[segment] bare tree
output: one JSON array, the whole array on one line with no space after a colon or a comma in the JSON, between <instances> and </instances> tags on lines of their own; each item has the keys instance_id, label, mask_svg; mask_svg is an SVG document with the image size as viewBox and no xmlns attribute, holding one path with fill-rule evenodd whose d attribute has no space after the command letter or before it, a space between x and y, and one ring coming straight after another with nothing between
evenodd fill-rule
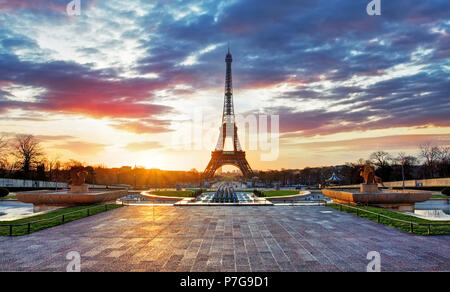
<instances>
[{"instance_id":1,"label":"bare tree","mask_svg":"<svg viewBox=\"0 0 450 292\"><path fill-rule=\"evenodd\" d=\"M16 157L20 167L23 171L25 176L28 176L31 168L36 164L40 162L43 155L39 142L33 135L17 135L15 139L14 147L12 155Z\"/></svg>"},{"instance_id":2,"label":"bare tree","mask_svg":"<svg viewBox=\"0 0 450 292\"><path fill-rule=\"evenodd\" d=\"M420 150L420 156L425 160L423 165L425 169L425 170L429 175L432 179L434 177L436 166L436 164L439 159L440 151L439 147L435 146L430 143L426 143L419 146Z\"/></svg>"},{"instance_id":3,"label":"bare tree","mask_svg":"<svg viewBox=\"0 0 450 292\"><path fill-rule=\"evenodd\" d=\"M47 163L48 171L50 175L50 180L54 181L55 183L55 188L57 191L58 187L58 183L61 179L61 167L62 169L61 163L58 156L57 156L52 159L48 160Z\"/></svg>"},{"instance_id":4,"label":"bare tree","mask_svg":"<svg viewBox=\"0 0 450 292\"><path fill-rule=\"evenodd\" d=\"M391 178L392 170L393 170L390 164L391 161L393 160L390 154L384 151L375 151L377 152L373 152L370 156L370 160L373 164L377 166L377 167L376 171L377 175L381 177L383 181L387 181Z\"/></svg>"},{"instance_id":5,"label":"bare tree","mask_svg":"<svg viewBox=\"0 0 450 292\"><path fill-rule=\"evenodd\" d=\"M65 168L63 169L69 170L76 167L84 167L87 165L84 163L73 159L69 159L71 160L64 162L63 167Z\"/></svg>"},{"instance_id":6,"label":"bare tree","mask_svg":"<svg viewBox=\"0 0 450 292\"><path fill-rule=\"evenodd\" d=\"M364 159L363 158L359 158L355 163L351 163L351 165L355 167L359 167L364 165L368 162Z\"/></svg>"},{"instance_id":7,"label":"bare tree","mask_svg":"<svg viewBox=\"0 0 450 292\"><path fill-rule=\"evenodd\" d=\"M450 147L440 147L439 156L439 160L443 161L448 163L450 160Z\"/></svg>"},{"instance_id":8,"label":"bare tree","mask_svg":"<svg viewBox=\"0 0 450 292\"><path fill-rule=\"evenodd\" d=\"M448 147L442 146L444 147L439 147L438 156L437 169L439 173L440 177L446 177L449 175L450 171L450 147Z\"/></svg>"},{"instance_id":9,"label":"bare tree","mask_svg":"<svg viewBox=\"0 0 450 292\"><path fill-rule=\"evenodd\" d=\"M384 151L375 151L377 152L373 152L370 156L370 160L377 166L381 168L383 168L389 166L389 161L392 161L392 158L390 154Z\"/></svg>"}]
</instances>

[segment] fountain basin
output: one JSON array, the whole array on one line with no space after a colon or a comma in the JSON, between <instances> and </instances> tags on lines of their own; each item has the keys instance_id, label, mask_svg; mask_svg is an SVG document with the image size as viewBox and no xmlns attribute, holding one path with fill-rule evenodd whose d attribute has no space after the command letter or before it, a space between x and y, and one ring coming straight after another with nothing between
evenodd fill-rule
<instances>
[{"instance_id":1,"label":"fountain basin","mask_svg":"<svg viewBox=\"0 0 450 292\"><path fill-rule=\"evenodd\" d=\"M253 194L249 193L236 192L237 201L233 202L215 202L214 197L215 193L211 192L206 192L208 193L204 193L196 198L185 198L182 200L175 203L174 206L271 206L274 204L264 198L257 197Z\"/></svg>"},{"instance_id":2,"label":"fountain basin","mask_svg":"<svg viewBox=\"0 0 450 292\"><path fill-rule=\"evenodd\" d=\"M58 191L41 190L43 191L22 192L16 194L16 198L20 201L26 203L32 203L34 207L34 212L38 212L64 207L96 204L114 201L122 197L127 195L127 190L103 191L91 191L74 193L68 190Z\"/></svg>"},{"instance_id":3,"label":"fountain basin","mask_svg":"<svg viewBox=\"0 0 450 292\"><path fill-rule=\"evenodd\" d=\"M427 201L431 198L432 192L417 190L380 190L373 192L362 192L357 189L340 190L324 189L322 191L323 195L332 198L334 202L353 205L370 205L399 210L400 211L414 211L414 203Z\"/></svg>"}]
</instances>

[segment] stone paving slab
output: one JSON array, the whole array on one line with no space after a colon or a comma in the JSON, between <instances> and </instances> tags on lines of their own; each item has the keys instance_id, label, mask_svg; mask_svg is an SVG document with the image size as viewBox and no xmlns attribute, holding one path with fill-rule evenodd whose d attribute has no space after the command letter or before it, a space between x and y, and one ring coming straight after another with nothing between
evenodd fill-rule
<instances>
[{"instance_id":1,"label":"stone paving slab","mask_svg":"<svg viewBox=\"0 0 450 292\"><path fill-rule=\"evenodd\" d=\"M366 258L368 251L378 251L381 255L381 271L450 271L450 236L417 236L334 210L330 213L321 213L329 209L323 206L222 207L128 206L20 237L0 237L0 271L65 271L67 265L66 254L72 250L81 253L81 271L231 271L365 271L368 262Z\"/></svg>"}]
</instances>

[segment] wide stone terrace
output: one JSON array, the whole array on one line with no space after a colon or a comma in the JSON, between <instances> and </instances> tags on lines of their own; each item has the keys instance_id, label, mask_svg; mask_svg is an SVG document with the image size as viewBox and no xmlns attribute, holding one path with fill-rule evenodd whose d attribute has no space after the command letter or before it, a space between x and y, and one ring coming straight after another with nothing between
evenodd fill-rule
<instances>
[{"instance_id":1,"label":"wide stone terrace","mask_svg":"<svg viewBox=\"0 0 450 292\"><path fill-rule=\"evenodd\" d=\"M67 265L66 254L71 251L78 251L81 255L81 271L365 271L368 261L366 257L369 251L378 251L381 255L381 271L450 271L450 236L416 236L354 216L336 211L323 206L216 207L128 206L21 237L0 237L0 271L65 271Z\"/></svg>"}]
</instances>

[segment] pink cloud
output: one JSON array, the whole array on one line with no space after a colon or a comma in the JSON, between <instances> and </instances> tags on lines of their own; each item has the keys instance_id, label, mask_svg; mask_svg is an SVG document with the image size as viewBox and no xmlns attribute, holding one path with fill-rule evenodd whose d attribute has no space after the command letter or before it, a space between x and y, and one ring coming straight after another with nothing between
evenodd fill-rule
<instances>
[{"instance_id":1,"label":"pink cloud","mask_svg":"<svg viewBox=\"0 0 450 292\"><path fill-rule=\"evenodd\" d=\"M168 129L166 125L156 124L152 123L148 123L141 121L130 121L128 122L121 122L117 124L112 124L112 127L116 128L116 129L130 132L138 134L153 134L162 133L170 131L170 129Z\"/></svg>"}]
</instances>

